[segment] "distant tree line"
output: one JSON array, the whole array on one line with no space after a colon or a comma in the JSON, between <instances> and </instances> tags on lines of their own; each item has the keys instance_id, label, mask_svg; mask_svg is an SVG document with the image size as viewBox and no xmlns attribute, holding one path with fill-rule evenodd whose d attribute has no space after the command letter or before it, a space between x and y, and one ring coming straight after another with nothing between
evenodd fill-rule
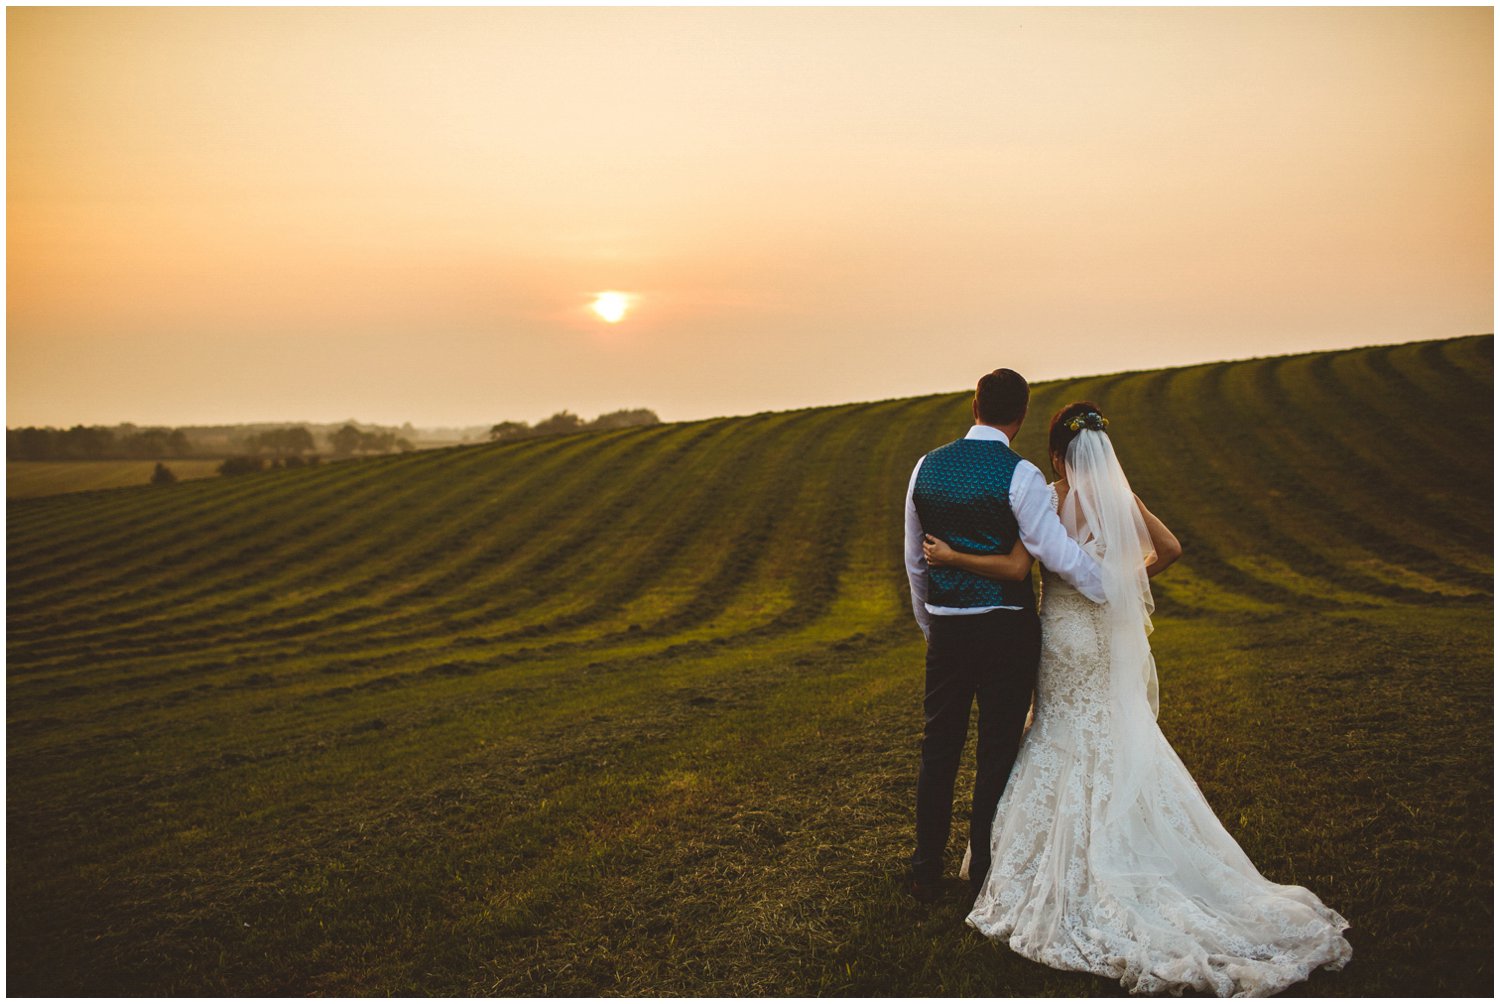
<instances>
[{"instance_id":1,"label":"distant tree line","mask_svg":"<svg viewBox=\"0 0 1500 1004\"><path fill-rule=\"evenodd\" d=\"M228 457L217 469L220 474L230 475L282 468L294 468L317 465L321 460L315 452L305 458L301 454L314 450L314 438L304 426L264 431L247 437L242 442L255 453ZM396 450L409 451L415 448L409 440L389 430L361 430L352 423L348 423L328 436L332 454L341 458L359 453L388 453ZM261 456L263 452L274 453L269 461Z\"/></svg>"},{"instance_id":2,"label":"distant tree line","mask_svg":"<svg viewBox=\"0 0 1500 1004\"><path fill-rule=\"evenodd\" d=\"M351 419L340 427L300 425L249 430L244 426L139 427L127 422L113 427L76 425L71 428L37 427L7 428L7 460L86 460L227 458L235 472L258 469L251 460L270 458L270 466L299 466L298 459L314 461L321 442L334 458L415 450L414 437L421 437L409 422L399 428L361 427ZM652 410L620 409L587 422L566 409L531 426L524 422L502 422L488 429L490 441L506 441L592 430L606 430L657 424L660 420ZM464 429L438 430L450 434L464 433Z\"/></svg>"},{"instance_id":3,"label":"distant tree line","mask_svg":"<svg viewBox=\"0 0 1500 1004\"><path fill-rule=\"evenodd\" d=\"M228 458L237 462L232 473L263 469L244 462L268 453L283 463L273 462L271 466L302 466L300 459L303 453L311 453L316 449L313 434L305 426L272 429L245 436L240 442L249 455ZM408 438L387 429L363 430L351 422L328 434L329 451L335 456L345 457L357 454L387 453L399 450L405 452L416 448ZM316 454L311 459L316 462Z\"/></svg>"},{"instance_id":4,"label":"distant tree line","mask_svg":"<svg viewBox=\"0 0 1500 1004\"><path fill-rule=\"evenodd\" d=\"M7 428L7 458L11 460L102 460L184 458L203 455L236 458L269 456L284 459L314 454L318 446L312 431L304 425L266 429L246 434L214 437L216 442L210 446L194 442L181 428L138 428L128 423L115 427L77 425L67 430L48 427ZM389 429L362 429L350 422L326 435L330 452L336 456L415 450L412 440Z\"/></svg>"},{"instance_id":5,"label":"distant tree line","mask_svg":"<svg viewBox=\"0 0 1500 1004\"><path fill-rule=\"evenodd\" d=\"M636 409L625 409L601 415L590 422L585 422L577 415L567 410L561 411L533 425L523 422L507 421L496 424L490 430L489 436L492 441L510 441L592 430L600 431L658 424L660 420L653 410L640 408Z\"/></svg>"},{"instance_id":6,"label":"distant tree line","mask_svg":"<svg viewBox=\"0 0 1500 1004\"><path fill-rule=\"evenodd\" d=\"M282 456L314 452L315 448L313 436L306 427L297 426L288 428L268 430L246 436L243 441L244 448L255 454L264 452Z\"/></svg>"},{"instance_id":7,"label":"distant tree line","mask_svg":"<svg viewBox=\"0 0 1500 1004\"><path fill-rule=\"evenodd\" d=\"M59 460L148 459L166 457L187 457L192 451L192 444L181 430L165 428L150 428L135 430L133 426L120 427L120 431L100 426L76 425L66 430L47 427L7 428L7 458L14 460Z\"/></svg>"},{"instance_id":8,"label":"distant tree line","mask_svg":"<svg viewBox=\"0 0 1500 1004\"><path fill-rule=\"evenodd\" d=\"M416 449L411 441L388 430L363 431L352 424L347 424L329 436L332 453L337 456L348 456L357 453L388 453L394 450L407 451Z\"/></svg>"}]
</instances>

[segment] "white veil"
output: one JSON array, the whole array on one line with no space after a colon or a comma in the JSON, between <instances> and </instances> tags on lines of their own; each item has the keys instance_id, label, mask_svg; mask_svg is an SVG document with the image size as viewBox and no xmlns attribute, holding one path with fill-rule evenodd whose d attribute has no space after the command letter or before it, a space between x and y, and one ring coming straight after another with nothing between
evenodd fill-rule
<instances>
[{"instance_id":1,"label":"white veil","mask_svg":"<svg viewBox=\"0 0 1500 1004\"><path fill-rule=\"evenodd\" d=\"M1109 635L1109 688L1112 712L1112 732L1117 746L1110 787L1110 817L1115 817L1130 809L1146 777L1150 777L1158 699L1156 668L1147 637L1152 630L1153 601L1145 566L1155 559L1154 546L1133 492L1115 454L1110 438L1103 430L1085 426L1065 449L1064 466L1070 488L1061 506L1059 517L1071 536L1098 560L1106 599L1104 617Z\"/></svg>"}]
</instances>

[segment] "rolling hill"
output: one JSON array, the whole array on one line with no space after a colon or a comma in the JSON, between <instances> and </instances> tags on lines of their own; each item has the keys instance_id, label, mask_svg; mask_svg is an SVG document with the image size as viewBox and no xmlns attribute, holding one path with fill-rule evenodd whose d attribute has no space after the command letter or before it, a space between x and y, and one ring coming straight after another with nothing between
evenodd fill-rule
<instances>
[{"instance_id":1,"label":"rolling hill","mask_svg":"<svg viewBox=\"0 0 1500 1004\"><path fill-rule=\"evenodd\" d=\"M1109 982L1032 965L968 931L957 900L926 909L902 898L892 881L908 854L920 724L921 650L901 568L901 499L915 458L968 427L968 392L374 458L310 468L9 501L7 691L9 988L15 994L999 994L1112 993ZM1134 488L1183 541L1186 557L1155 582L1163 728L1230 831L1269 877L1307 885L1353 922L1354 962L1303 986L1308 994L1489 993L1492 982L1493 337L1477 337L1040 383L1017 448L1043 465L1047 417L1071 399L1098 402Z\"/></svg>"}]
</instances>

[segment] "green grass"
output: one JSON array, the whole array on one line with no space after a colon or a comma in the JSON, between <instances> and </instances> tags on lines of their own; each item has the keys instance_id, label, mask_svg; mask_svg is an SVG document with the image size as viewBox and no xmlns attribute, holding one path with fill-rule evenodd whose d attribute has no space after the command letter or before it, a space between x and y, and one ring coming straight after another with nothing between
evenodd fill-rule
<instances>
[{"instance_id":1,"label":"green grass","mask_svg":"<svg viewBox=\"0 0 1500 1004\"><path fill-rule=\"evenodd\" d=\"M6 498L30 498L68 492L98 490L149 484L156 465L154 460L85 460L81 461L6 461ZM168 459L163 461L179 480L219 477L217 469L222 461L217 459Z\"/></svg>"},{"instance_id":2,"label":"green grass","mask_svg":"<svg viewBox=\"0 0 1500 1004\"><path fill-rule=\"evenodd\" d=\"M902 898L893 881L911 847L923 656L901 573L901 501L914 459L967 428L967 392L513 443L468 446L222 479L10 500L8 526L8 971L13 994L1118 994L1112 982L1034 965L966 929L957 893L932 908ZM1492 983L1492 338L1488 336L1039 384L1018 448L1038 461L1050 412L1076 397L1098 401L1135 489L1184 541L1186 557L1155 582L1163 728L1227 827L1269 878L1307 885L1352 921L1353 963L1298 987L1311 995L1488 994ZM951 849L955 871L968 825L960 819Z\"/></svg>"}]
</instances>

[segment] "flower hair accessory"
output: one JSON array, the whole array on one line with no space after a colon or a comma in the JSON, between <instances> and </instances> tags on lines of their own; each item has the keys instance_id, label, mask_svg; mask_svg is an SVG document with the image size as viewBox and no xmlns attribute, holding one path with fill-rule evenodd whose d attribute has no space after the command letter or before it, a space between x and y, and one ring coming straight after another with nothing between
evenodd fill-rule
<instances>
[{"instance_id":1,"label":"flower hair accessory","mask_svg":"<svg viewBox=\"0 0 1500 1004\"><path fill-rule=\"evenodd\" d=\"M1109 424L1108 420L1096 411L1089 411L1075 416L1066 423L1066 427L1071 431L1076 433L1085 428L1101 431L1105 430Z\"/></svg>"}]
</instances>

